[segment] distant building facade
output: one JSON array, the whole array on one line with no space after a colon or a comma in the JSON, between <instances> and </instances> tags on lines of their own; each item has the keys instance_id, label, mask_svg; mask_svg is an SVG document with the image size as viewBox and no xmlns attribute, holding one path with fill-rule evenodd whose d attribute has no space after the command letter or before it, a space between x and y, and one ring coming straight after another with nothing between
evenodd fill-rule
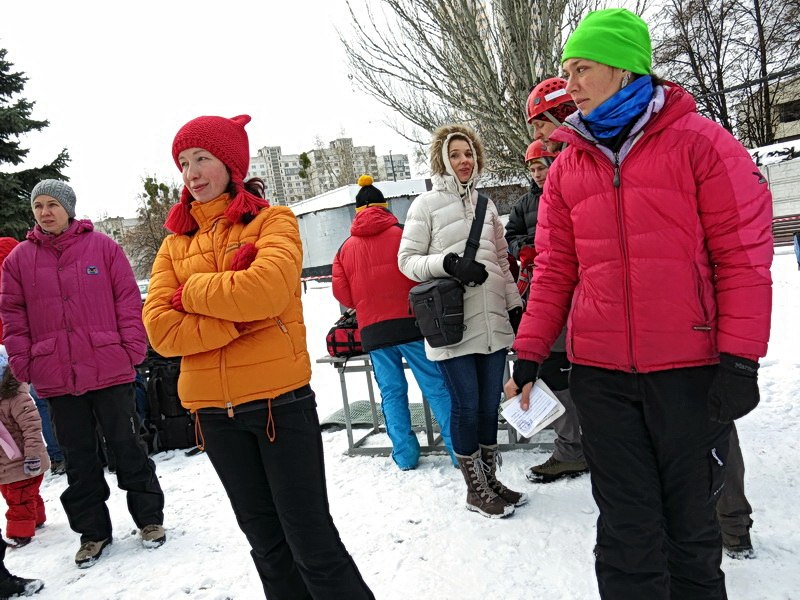
<instances>
[{"instance_id":1,"label":"distant building facade","mask_svg":"<svg viewBox=\"0 0 800 600\"><path fill-rule=\"evenodd\" d=\"M779 92L775 95L774 99L777 122L775 133L775 142L786 142L800 139L800 78L795 78L794 80L784 83Z\"/></svg>"},{"instance_id":2,"label":"distant building facade","mask_svg":"<svg viewBox=\"0 0 800 600\"><path fill-rule=\"evenodd\" d=\"M116 242L122 246L125 233L139 224L139 218L108 217L93 223L95 229L109 236Z\"/></svg>"},{"instance_id":3,"label":"distant building facade","mask_svg":"<svg viewBox=\"0 0 800 600\"><path fill-rule=\"evenodd\" d=\"M300 177L301 165L299 155L283 155L280 146L265 147L259 149L258 154L251 158L247 178L258 177L264 180L266 188L266 196L270 203L276 205L288 205L311 196L308 180Z\"/></svg>"},{"instance_id":4,"label":"distant building facade","mask_svg":"<svg viewBox=\"0 0 800 600\"><path fill-rule=\"evenodd\" d=\"M258 177L265 181L267 199L274 205L289 205L346 185L355 184L359 176L366 173L372 175L375 181L398 181L411 179L410 163L407 154L391 154L377 157L374 146L354 146L352 138L340 138L330 142L327 148L317 148L302 154L283 154L280 146L266 146L261 148L256 156L251 157L247 178ZM304 171L302 159L303 154L307 157L308 163Z\"/></svg>"},{"instance_id":5,"label":"distant building facade","mask_svg":"<svg viewBox=\"0 0 800 600\"><path fill-rule=\"evenodd\" d=\"M390 154L377 157L377 176L374 176L375 181L397 181L411 179L411 173L408 155L404 154Z\"/></svg>"}]
</instances>

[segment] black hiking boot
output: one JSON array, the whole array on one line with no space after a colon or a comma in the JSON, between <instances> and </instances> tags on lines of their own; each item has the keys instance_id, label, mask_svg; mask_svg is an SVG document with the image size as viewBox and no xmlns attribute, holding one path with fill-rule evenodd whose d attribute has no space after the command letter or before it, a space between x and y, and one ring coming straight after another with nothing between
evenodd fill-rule
<instances>
[{"instance_id":1,"label":"black hiking boot","mask_svg":"<svg viewBox=\"0 0 800 600\"><path fill-rule=\"evenodd\" d=\"M739 560L744 559L751 559L757 557L751 542L749 532L741 536L731 535L722 532L723 547L726 555L733 559Z\"/></svg>"},{"instance_id":2,"label":"black hiking boot","mask_svg":"<svg viewBox=\"0 0 800 600\"><path fill-rule=\"evenodd\" d=\"M38 593L44 586L44 581L36 579L28 579L8 574L9 575L0 575L0 600L4 600L8 598L14 598L28 596Z\"/></svg>"}]
</instances>

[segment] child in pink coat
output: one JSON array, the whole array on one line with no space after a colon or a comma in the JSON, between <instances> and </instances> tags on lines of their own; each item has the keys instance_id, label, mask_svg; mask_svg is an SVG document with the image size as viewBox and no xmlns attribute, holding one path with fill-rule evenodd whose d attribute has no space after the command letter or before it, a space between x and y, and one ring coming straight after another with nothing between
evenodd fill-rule
<instances>
[{"instance_id":1,"label":"child in pink coat","mask_svg":"<svg viewBox=\"0 0 800 600\"><path fill-rule=\"evenodd\" d=\"M36 528L44 524L46 517L44 504L39 492L44 473L49 467L49 459L43 439L41 419L31 396L27 384L18 382L7 367L7 357L0 346L0 491L8 504L6 536L17 546L22 546L30 542Z\"/></svg>"}]
</instances>

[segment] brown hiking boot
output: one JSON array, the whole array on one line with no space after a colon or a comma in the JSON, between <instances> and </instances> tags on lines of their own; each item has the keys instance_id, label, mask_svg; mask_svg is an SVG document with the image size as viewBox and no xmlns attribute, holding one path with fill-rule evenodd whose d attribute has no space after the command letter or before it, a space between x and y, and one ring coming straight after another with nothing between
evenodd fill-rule
<instances>
[{"instance_id":1,"label":"brown hiking boot","mask_svg":"<svg viewBox=\"0 0 800 600\"><path fill-rule=\"evenodd\" d=\"M76 553L75 560L76 565L80 568L88 568L94 565L101 555L104 548L112 543L110 538L107 538L99 541L89 541L82 543L78 552Z\"/></svg>"},{"instance_id":2,"label":"brown hiking boot","mask_svg":"<svg viewBox=\"0 0 800 600\"><path fill-rule=\"evenodd\" d=\"M488 469L481 459L480 449L470 456L456 455L460 469L467 485L466 508L489 518L502 518L512 515L514 511L514 505L506 502L489 487L485 474Z\"/></svg>"},{"instance_id":3,"label":"brown hiking boot","mask_svg":"<svg viewBox=\"0 0 800 600\"><path fill-rule=\"evenodd\" d=\"M482 460L488 468L486 475L488 485L492 490L506 502L517 507L521 506L527 503L528 497L526 493L517 492L508 488L496 478L496 472L502 463L502 456L498 449L497 444L489 446L480 445L481 455Z\"/></svg>"},{"instance_id":4,"label":"brown hiking boot","mask_svg":"<svg viewBox=\"0 0 800 600\"><path fill-rule=\"evenodd\" d=\"M559 461L552 456L544 463L530 467L526 473L526 478L532 483L549 483L565 477L576 477L590 470L586 461Z\"/></svg>"},{"instance_id":5,"label":"brown hiking boot","mask_svg":"<svg viewBox=\"0 0 800 600\"><path fill-rule=\"evenodd\" d=\"M158 524L151 524L142 528L141 533L142 545L146 548L157 548L164 544L166 540L166 534L162 525Z\"/></svg>"}]
</instances>

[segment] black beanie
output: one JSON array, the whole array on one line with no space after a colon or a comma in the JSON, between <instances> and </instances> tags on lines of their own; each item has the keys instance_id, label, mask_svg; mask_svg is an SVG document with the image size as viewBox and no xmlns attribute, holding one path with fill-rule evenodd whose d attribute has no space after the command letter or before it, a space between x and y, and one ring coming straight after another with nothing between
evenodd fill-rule
<instances>
[{"instance_id":1,"label":"black beanie","mask_svg":"<svg viewBox=\"0 0 800 600\"><path fill-rule=\"evenodd\" d=\"M381 205L388 209L388 205L381 191L376 187L372 185L374 179L369 175L363 175L358 178L358 183L361 187L356 196L356 210L357 212L368 206L375 205Z\"/></svg>"}]
</instances>

